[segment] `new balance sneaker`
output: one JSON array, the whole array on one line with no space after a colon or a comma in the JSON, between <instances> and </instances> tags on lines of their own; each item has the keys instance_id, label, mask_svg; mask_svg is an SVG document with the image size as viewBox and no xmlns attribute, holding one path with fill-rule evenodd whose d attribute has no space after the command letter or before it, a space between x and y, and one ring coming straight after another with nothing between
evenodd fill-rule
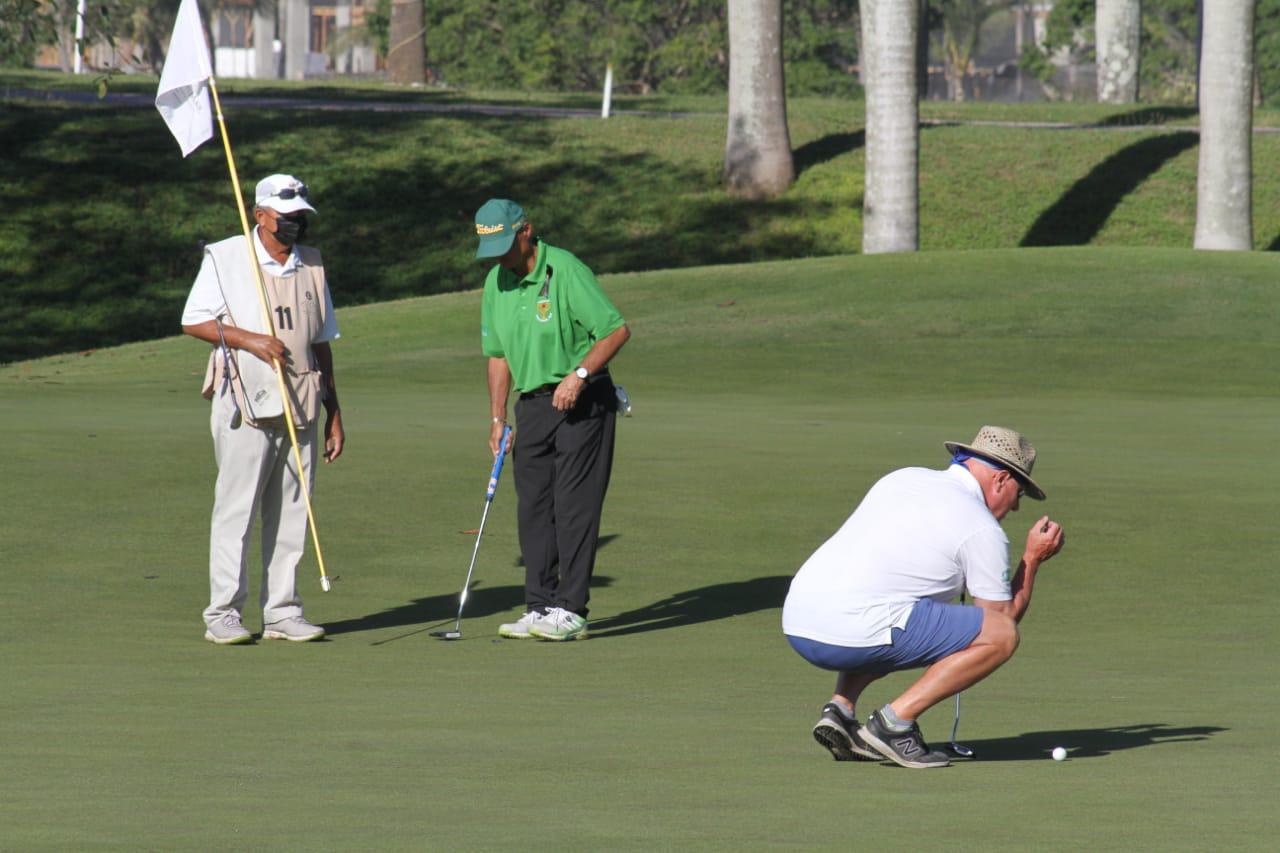
<instances>
[{"instance_id":1,"label":"new balance sneaker","mask_svg":"<svg viewBox=\"0 0 1280 853\"><path fill-rule=\"evenodd\" d=\"M866 725L860 728L857 733L864 742L886 758L905 768L923 769L949 766L950 762L947 755L940 751L932 751L922 737L918 724L913 722L911 728L901 733L891 731L878 710L871 714Z\"/></svg>"},{"instance_id":2,"label":"new balance sneaker","mask_svg":"<svg viewBox=\"0 0 1280 853\"><path fill-rule=\"evenodd\" d=\"M500 624L498 632L500 637L511 639L531 639L530 627L544 614L534 609L525 613L515 622Z\"/></svg>"},{"instance_id":3,"label":"new balance sneaker","mask_svg":"<svg viewBox=\"0 0 1280 853\"><path fill-rule=\"evenodd\" d=\"M252 635L241 623L239 613L229 612L216 621L208 625L204 637L207 641L222 645L251 643L253 639Z\"/></svg>"},{"instance_id":4,"label":"new balance sneaker","mask_svg":"<svg viewBox=\"0 0 1280 853\"><path fill-rule=\"evenodd\" d=\"M587 635L587 621L582 616L562 608L550 608L544 616L533 623L529 629L531 635L540 639L554 641L561 641L585 639Z\"/></svg>"},{"instance_id":5,"label":"new balance sneaker","mask_svg":"<svg viewBox=\"0 0 1280 853\"><path fill-rule=\"evenodd\" d=\"M278 639L296 642L307 642L322 638L325 634L325 628L310 623L304 618L300 616L294 616L264 625L263 639Z\"/></svg>"},{"instance_id":6,"label":"new balance sneaker","mask_svg":"<svg viewBox=\"0 0 1280 853\"><path fill-rule=\"evenodd\" d=\"M860 726L856 718L846 718L835 703L828 703L822 709L821 717L813 729L813 735L818 744L826 748L836 761L880 761L883 757L867 745L857 733Z\"/></svg>"}]
</instances>

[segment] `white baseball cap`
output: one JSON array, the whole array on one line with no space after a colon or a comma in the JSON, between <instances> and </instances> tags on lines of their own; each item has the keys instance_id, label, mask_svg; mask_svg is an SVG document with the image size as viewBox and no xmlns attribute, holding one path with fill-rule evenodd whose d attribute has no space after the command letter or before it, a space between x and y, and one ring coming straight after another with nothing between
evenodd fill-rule
<instances>
[{"instance_id":1,"label":"white baseball cap","mask_svg":"<svg viewBox=\"0 0 1280 853\"><path fill-rule=\"evenodd\" d=\"M307 201L308 189L305 184L291 175L283 174L273 174L257 183L255 193L255 205L259 207L270 208L281 214L287 214L299 211L317 212Z\"/></svg>"}]
</instances>

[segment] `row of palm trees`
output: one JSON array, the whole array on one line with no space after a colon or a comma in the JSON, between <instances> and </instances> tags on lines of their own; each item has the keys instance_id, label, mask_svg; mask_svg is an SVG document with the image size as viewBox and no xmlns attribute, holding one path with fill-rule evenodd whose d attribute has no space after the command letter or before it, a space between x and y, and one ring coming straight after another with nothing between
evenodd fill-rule
<instances>
[{"instance_id":1,"label":"row of palm trees","mask_svg":"<svg viewBox=\"0 0 1280 853\"><path fill-rule=\"evenodd\" d=\"M919 109L917 79L921 0L860 0L861 56L866 92L866 120L863 252L870 253L913 251L918 248ZM1252 249L1252 131L1253 27L1256 0L1216 0L1203 6L1200 81L1200 132L1195 249ZM785 108L781 0L728 0L729 43L729 111L723 179L730 190L746 197L771 197L785 190L795 179ZM1097 0L1099 100L1127 104L1136 98L1140 0Z\"/></svg>"}]
</instances>

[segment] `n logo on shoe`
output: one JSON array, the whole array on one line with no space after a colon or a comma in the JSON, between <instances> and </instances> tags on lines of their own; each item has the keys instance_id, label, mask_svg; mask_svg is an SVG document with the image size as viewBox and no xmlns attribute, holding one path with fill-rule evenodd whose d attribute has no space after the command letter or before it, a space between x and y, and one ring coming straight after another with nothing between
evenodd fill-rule
<instances>
[{"instance_id":1,"label":"n logo on shoe","mask_svg":"<svg viewBox=\"0 0 1280 853\"><path fill-rule=\"evenodd\" d=\"M893 745L900 754L906 757L911 758L924 751L913 737L908 736L897 739L893 741Z\"/></svg>"}]
</instances>

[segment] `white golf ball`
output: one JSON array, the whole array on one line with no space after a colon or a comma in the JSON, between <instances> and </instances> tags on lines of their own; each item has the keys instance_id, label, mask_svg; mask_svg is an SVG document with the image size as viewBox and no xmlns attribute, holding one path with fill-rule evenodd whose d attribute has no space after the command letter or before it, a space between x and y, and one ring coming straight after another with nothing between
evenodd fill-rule
<instances>
[{"instance_id":1,"label":"white golf ball","mask_svg":"<svg viewBox=\"0 0 1280 853\"><path fill-rule=\"evenodd\" d=\"M1052 751L1052 756L1053 760L1061 762L1067 758L1067 750L1060 746L1054 748Z\"/></svg>"}]
</instances>

